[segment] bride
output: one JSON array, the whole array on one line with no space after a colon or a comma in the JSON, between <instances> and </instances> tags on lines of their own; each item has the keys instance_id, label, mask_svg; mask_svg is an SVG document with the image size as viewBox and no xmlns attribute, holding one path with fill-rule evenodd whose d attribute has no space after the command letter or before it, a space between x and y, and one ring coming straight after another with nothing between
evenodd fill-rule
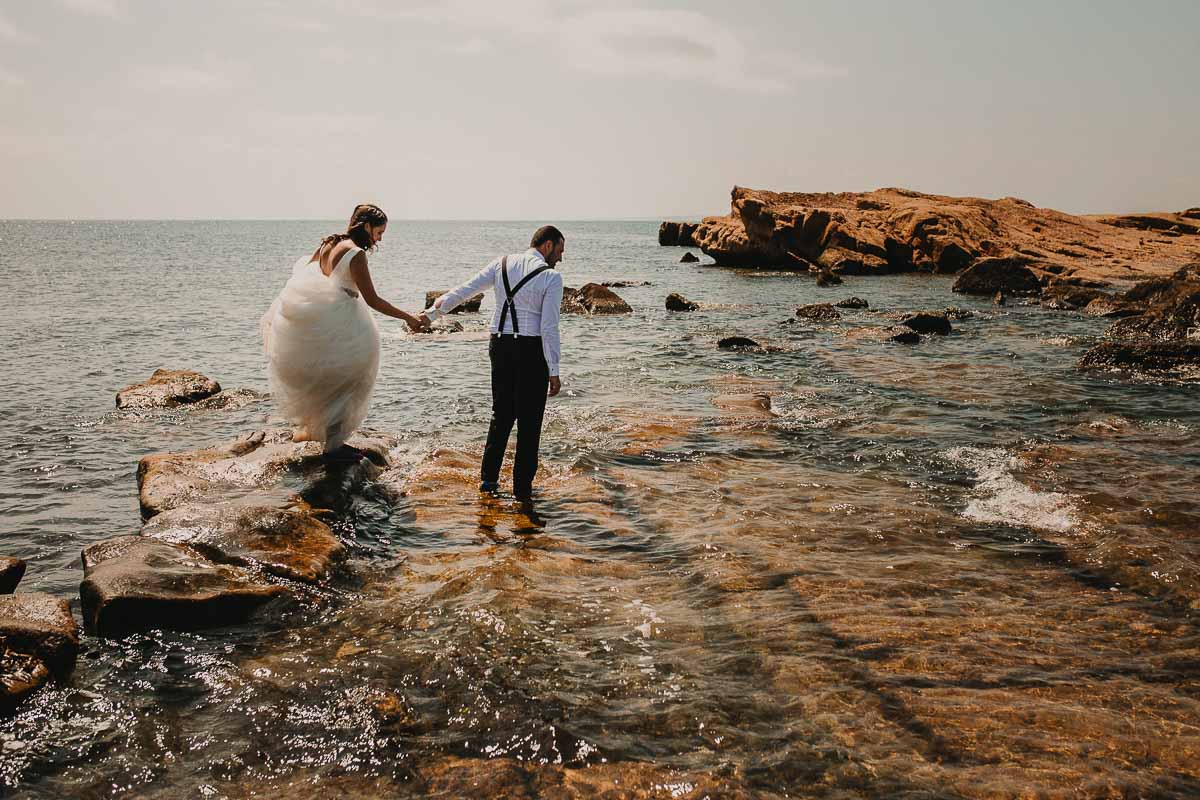
<instances>
[{"instance_id":1,"label":"bride","mask_svg":"<svg viewBox=\"0 0 1200 800\"><path fill-rule=\"evenodd\" d=\"M270 388L278 410L294 425L293 441L323 441L326 455L345 448L345 442L367 415L379 363L380 339L371 309L406 322L414 332L423 329L422 321L377 296L368 268L367 252L383 239L388 217L377 206L366 204L355 207L345 233L326 236L312 255L303 257L294 264L291 277L261 321Z\"/></svg>"}]
</instances>

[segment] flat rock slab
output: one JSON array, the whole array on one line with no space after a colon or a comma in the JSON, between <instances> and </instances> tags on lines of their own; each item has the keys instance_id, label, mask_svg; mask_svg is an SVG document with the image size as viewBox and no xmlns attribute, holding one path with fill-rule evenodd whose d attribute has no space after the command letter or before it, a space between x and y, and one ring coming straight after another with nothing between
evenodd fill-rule
<instances>
[{"instance_id":1,"label":"flat rock slab","mask_svg":"<svg viewBox=\"0 0 1200 800\"><path fill-rule=\"evenodd\" d=\"M197 372L186 370L175 370L157 369L147 381L129 386L119 391L116 396L116 407L120 409L144 409L167 408L193 403L217 394L222 389L218 383Z\"/></svg>"},{"instance_id":2,"label":"flat rock slab","mask_svg":"<svg viewBox=\"0 0 1200 800\"><path fill-rule=\"evenodd\" d=\"M319 466L322 446L315 442L292 442L287 431L263 432L259 431L217 448L182 453L148 455L140 460L137 472L142 517L148 519L160 513L205 498L228 499L228 495L240 488L266 487L276 484L286 472ZM347 443L368 456L356 464L344 468L342 485L350 488L375 475L379 468L389 464L389 450L394 442L390 438L354 434Z\"/></svg>"},{"instance_id":3,"label":"flat rock slab","mask_svg":"<svg viewBox=\"0 0 1200 800\"><path fill-rule=\"evenodd\" d=\"M161 541L190 546L214 562L253 567L277 576L306 583L315 583L327 577L335 563L346 556L346 548L328 526L307 511L284 509L258 505L228 505L190 504L157 515L143 527L142 535Z\"/></svg>"},{"instance_id":4,"label":"flat rock slab","mask_svg":"<svg viewBox=\"0 0 1200 800\"><path fill-rule=\"evenodd\" d=\"M1161 373L1191 378L1200 378L1200 341L1173 341L1167 342L1145 341L1105 341L1095 346L1086 352L1079 362L1079 367L1085 369L1110 369L1149 373Z\"/></svg>"},{"instance_id":5,"label":"flat rock slab","mask_svg":"<svg viewBox=\"0 0 1200 800\"><path fill-rule=\"evenodd\" d=\"M26 571L26 563L22 560L17 558L0 556L0 594L9 594L13 593Z\"/></svg>"},{"instance_id":6,"label":"flat rock slab","mask_svg":"<svg viewBox=\"0 0 1200 800\"><path fill-rule=\"evenodd\" d=\"M0 717L11 714L23 700L43 685L50 676L49 670L43 662L35 656L10 650L0 647Z\"/></svg>"},{"instance_id":7,"label":"flat rock slab","mask_svg":"<svg viewBox=\"0 0 1200 800\"><path fill-rule=\"evenodd\" d=\"M68 676L74 667L78 651L78 628L67 601L44 593L17 593L0 596L0 650L9 650L34 656L48 667L51 673L60 677Z\"/></svg>"},{"instance_id":8,"label":"flat rock slab","mask_svg":"<svg viewBox=\"0 0 1200 800\"><path fill-rule=\"evenodd\" d=\"M141 536L121 536L95 544L82 551L85 578L80 587L83 616L88 628L101 636L120 637L136 632L157 628L187 630L225 626L243 621L268 601L286 593L285 587L265 583L243 568L215 564L190 547Z\"/></svg>"}]
</instances>

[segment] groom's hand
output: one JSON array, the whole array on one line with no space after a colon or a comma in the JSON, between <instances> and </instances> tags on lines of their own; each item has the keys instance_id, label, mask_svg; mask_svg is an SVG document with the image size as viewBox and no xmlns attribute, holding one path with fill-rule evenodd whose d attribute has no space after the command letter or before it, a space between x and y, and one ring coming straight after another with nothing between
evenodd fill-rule
<instances>
[{"instance_id":1,"label":"groom's hand","mask_svg":"<svg viewBox=\"0 0 1200 800\"><path fill-rule=\"evenodd\" d=\"M548 396L553 397L559 394L561 387L561 382L559 376L551 376L549 379L549 385Z\"/></svg>"}]
</instances>

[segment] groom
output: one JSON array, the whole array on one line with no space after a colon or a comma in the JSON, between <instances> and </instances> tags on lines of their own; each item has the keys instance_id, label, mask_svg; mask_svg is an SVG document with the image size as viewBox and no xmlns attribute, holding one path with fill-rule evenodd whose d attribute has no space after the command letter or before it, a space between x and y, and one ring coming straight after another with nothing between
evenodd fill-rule
<instances>
[{"instance_id":1,"label":"groom","mask_svg":"<svg viewBox=\"0 0 1200 800\"><path fill-rule=\"evenodd\" d=\"M562 277L554 268L562 259L566 241L557 227L546 225L534 232L528 251L494 259L470 281L442 295L424 314L426 325L490 285L494 290L496 305L490 329L489 355L491 364L492 416L482 462L480 492L498 492L500 471L513 423L517 425L516 457L513 469L513 494L521 499L530 498L537 466L541 428L547 397L560 393L559 361L560 351L559 320L563 289Z\"/></svg>"}]
</instances>

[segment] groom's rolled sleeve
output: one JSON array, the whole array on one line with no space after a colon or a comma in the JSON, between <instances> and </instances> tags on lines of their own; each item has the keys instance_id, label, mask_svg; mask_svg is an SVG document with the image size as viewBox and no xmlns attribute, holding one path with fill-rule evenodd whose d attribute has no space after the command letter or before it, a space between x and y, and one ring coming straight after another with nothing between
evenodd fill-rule
<instances>
[{"instance_id":1,"label":"groom's rolled sleeve","mask_svg":"<svg viewBox=\"0 0 1200 800\"><path fill-rule=\"evenodd\" d=\"M542 302L541 317L541 336L544 355L549 369L549 376L559 376L560 346L559 324L560 312L563 294L563 282L561 274L552 271L548 273L550 277Z\"/></svg>"},{"instance_id":2,"label":"groom's rolled sleeve","mask_svg":"<svg viewBox=\"0 0 1200 800\"><path fill-rule=\"evenodd\" d=\"M435 320L448 313L467 299L477 294L494 283L494 276L500 262L498 258L484 268L468 282L447 292L439 297L424 313L431 321Z\"/></svg>"}]
</instances>

